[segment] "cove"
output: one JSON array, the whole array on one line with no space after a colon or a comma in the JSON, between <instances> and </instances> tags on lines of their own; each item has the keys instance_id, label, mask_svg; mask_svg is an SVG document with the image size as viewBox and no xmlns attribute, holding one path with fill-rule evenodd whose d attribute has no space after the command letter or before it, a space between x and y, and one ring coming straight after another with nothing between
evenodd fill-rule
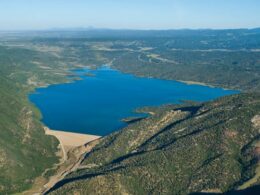
<instances>
[{"instance_id":1,"label":"cove","mask_svg":"<svg viewBox=\"0 0 260 195\"><path fill-rule=\"evenodd\" d=\"M164 104L179 103L183 100L202 101L212 100L219 97L239 93L238 91L221 89L198 85L190 85L175 81L165 80L150 78L142 78L129 74L125 74L105 66L96 70L91 70L87 69L74 71L83 79L71 83L51 85L46 88L37 88L35 92L29 95L29 99L39 108L42 114L42 120L45 125L52 129L66 131L98 135L106 135L127 125L122 119L128 117L135 117L141 115L134 112L135 109L146 106L156 106ZM86 76L90 74L94 76Z\"/></svg>"}]
</instances>

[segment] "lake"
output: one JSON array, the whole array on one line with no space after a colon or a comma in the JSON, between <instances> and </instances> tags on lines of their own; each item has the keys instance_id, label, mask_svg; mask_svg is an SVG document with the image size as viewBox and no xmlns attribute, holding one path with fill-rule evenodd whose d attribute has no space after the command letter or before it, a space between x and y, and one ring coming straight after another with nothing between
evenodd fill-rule
<instances>
[{"instance_id":1,"label":"lake","mask_svg":"<svg viewBox=\"0 0 260 195\"><path fill-rule=\"evenodd\" d=\"M52 129L66 131L98 135L106 135L127 125L122 121L123 118L140 116L140 114L134 112L135 109L146 106L155 106L172 103L179 103L183 100L202 101L212 100L219 97L237 93L239 91L221 89L198 85L189 85L181 82L149 78L142 78L129 74L125 74L105 66L96 70L83 69L74 71L83 79L70 83L51 85L46 88L38 88L35 93L30 94L29 98L40 110L42 114L42 120L45 125Z\"/></svg>"}]
</instances>

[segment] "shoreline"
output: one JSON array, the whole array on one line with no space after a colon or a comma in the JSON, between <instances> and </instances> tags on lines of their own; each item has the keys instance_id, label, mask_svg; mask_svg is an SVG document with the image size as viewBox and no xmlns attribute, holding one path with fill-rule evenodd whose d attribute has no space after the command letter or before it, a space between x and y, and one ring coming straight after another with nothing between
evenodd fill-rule
<instances>
[{"instance_id":1,"label":"shoreline","mask_svg":"<svg viewBox=\"0 0 260 195\"><path fill-rule=\"evenodd\" d=\"M204 86L212 88L221 88L225 90L233 90L231 89L224 88L222 87L214 86L214 85L201 82L196 81L182 80L176 80L176 81L189 85L197 85Z\"/></svg>"},{"instance_id":2,"label":"shoreline","mask_svg":"<svg viewBox=\"0 0 260 195\"><path fill-rule=\"evenodd\" d=\"M183 83L189 85L196 85L208 87L213 88L219 88L225 90L239 91L240 90L233 88L235 89L224 87L225 86L221 86L210 84L209 84L202 82L195 81L183 80L175 80L175 81Z\"/></svg>"}]
</instances>

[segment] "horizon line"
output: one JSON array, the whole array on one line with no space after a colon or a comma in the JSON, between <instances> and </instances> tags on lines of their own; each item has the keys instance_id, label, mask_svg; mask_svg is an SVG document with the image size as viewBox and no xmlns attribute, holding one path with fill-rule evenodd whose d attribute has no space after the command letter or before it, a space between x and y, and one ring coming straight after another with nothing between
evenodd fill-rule
<instances>
[{"instance_id":1,"label":"horizon line","mask_svg":"<svg viewBox=\"0 0 260 195\"><path fill-rule=\"evenodd\" d=\"M102 30L121 31L168 31L189 30L193 31L204 30L245 30L251 30L260 29L260 26L256 27L245 27L231 28L233 27L227 28L164 28L160 29L152 28L148 29L136 28L109 28L89 27L55 27L51 28L33 29L0 29L0 32L47 32L54 31L52 32L59 31L89 31Z\"/></svg>"}]
</instances>

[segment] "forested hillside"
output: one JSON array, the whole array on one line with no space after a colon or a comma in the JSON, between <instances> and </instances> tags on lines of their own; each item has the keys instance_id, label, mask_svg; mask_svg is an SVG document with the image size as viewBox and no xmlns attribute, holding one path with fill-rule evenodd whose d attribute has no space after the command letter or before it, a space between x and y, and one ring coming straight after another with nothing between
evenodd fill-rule
<instances>
[{"instance_id":1,"label":"forested hillside","mask_svg":"<svg viewBox=\"0 0 260 195\"><path fill-rule=\"evenodd\" d=\"M30 63L32 55L36 55L35 53L21 49L9 49L0 47L0 111L0 190L0 194L8 194L26 189L33 183L33 179L43 173L45 169L51 167L58 159L55 154L58 143L54 138L45 136L41 125L39 121L40 117L40 113L30 104L27 98L27 95L30 90L30 87L27 82L29 74L36 76L33 72L33 68Z\"/></svg>"},{"instance_id":2,"label":"forested hillside","mask_svg":"<svg viewBox=\"0 0 260 195\"><path fill-rule=\"evenodd\" d=\"M260 94L243 94L222 98L216 101L200 104L172 106L150 109L155 114L150 117L130 125L128 127L103 138L97 146L93 148L91 152L87 154L81 164L83 168L72 174L55 186L50 194L118 194L122 193L131 194L187 194L193 192L224 192L235 189L254 176L256 168L259 164L258 160L259 156L260 106ZM260 179L258 175L254 184L260 184Z\"/></svg>"},{"instance_id":3,"label":"forested hillside","mask_svg":"<svg viewBox=\"0 0 260 195\"><path fill-rule=\"evenodd\" d=\"M182 193L205 190L224 191L235 188L254 175L256 164L254 148L253 144L259 133L257 123L253 123L252 118L259 114L260 66L260 29L242 30L204 30L192 31L188 30L174 31L123 31L101 30L57 32L34 32L0 33L0 166L0 194L20 192L31 187L42 174L45 179L53 173L50 169L46 174L45 170L58 162L57 151L58 142L55 138L44 135L43 125L40 121L41 117L40 111L28 101L28 94L33 92L36 87L41 87L54 83L70 82L77 78L70 70L77 68L94 68L106 64L116 69L139 76L178 80L236 89L251 93L221 99L211 103L173 106L158 108L154 108L155 115L130 125L126 128L104 138L92 152L87 155L82 165L86 168L71 175L64 181L61 181L66 184L52 193L69 192L75 192L77 186L80 192L110 192L149 193L168 192L172 191ZM95 184L103 186L102 191L96 191ZM258 121L257 116L254 121Z\"/></svg>"}]
</instances>

